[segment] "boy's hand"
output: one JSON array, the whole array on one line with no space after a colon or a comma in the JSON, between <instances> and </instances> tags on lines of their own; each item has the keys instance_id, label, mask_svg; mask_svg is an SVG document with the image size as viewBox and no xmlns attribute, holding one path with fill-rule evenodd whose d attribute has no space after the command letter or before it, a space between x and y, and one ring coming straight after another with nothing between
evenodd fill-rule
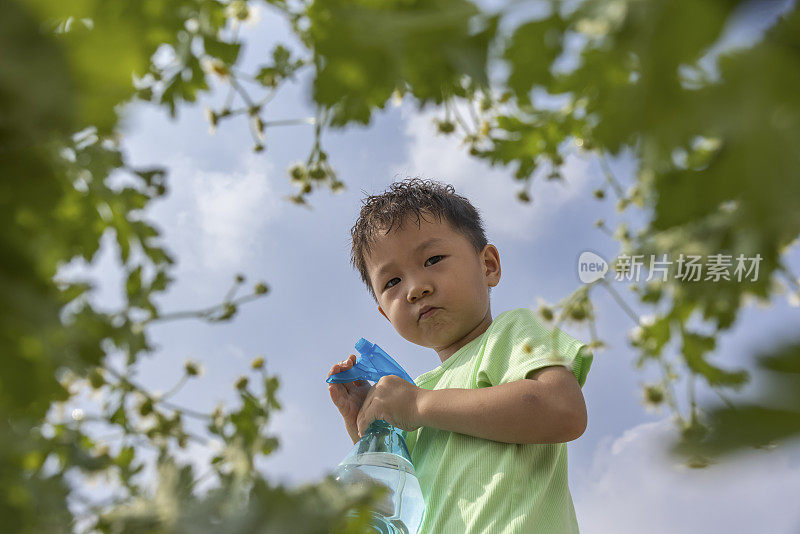
<instances>
[{"instance_id":1,"label":"boy's hand","mask_svg":"<svg viewBox=\"0 0 800 534\"><path fill-rule=\"evenodd\" d=\"M377 419L382 419L396 427L408 431L413 431L421 427L419 405L422 397L427 391L395 375L388 375L381 378L369 391L357 418L358 435L362 436L372 422Z\"/></svg>"},{"instance_id":2,"label":"boy's hand","mask_svg":"<svg viewBox=\"0 0 800 534\"><path fill-rule=\"evenodd\" d=\"M371 387L368 381L362 380L347 383L329 384L329 392L332 400L340 412L344 420L346 428L354 442L358 441L357 417ZM334 365L329 372L328 376L350 369L355 363L356 359L355 355L350 355L347 360Z\"/></svg>"}]
</instances>

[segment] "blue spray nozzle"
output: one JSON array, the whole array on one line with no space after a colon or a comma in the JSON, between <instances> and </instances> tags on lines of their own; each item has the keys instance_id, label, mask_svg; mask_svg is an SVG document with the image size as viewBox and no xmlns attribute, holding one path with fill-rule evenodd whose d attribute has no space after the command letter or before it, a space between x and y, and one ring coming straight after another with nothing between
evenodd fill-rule
<instances>
[{"instance_id":1,"label":"blue spray nozzle","mask_svg":"<svg viewBox=\"0 0 800 534\"><path fill-rule=\"evenodd\" d=\"M383 376L396 375L414 384L413 380L396 361L377 345L370 342L362 337L355 345L356 350L360 353L353 367L345 371L329 376L325 382L330 383L345 383L360 380L368 380L376 383Z\"/></svg>"},{"instance_id":2,"label":"blue spray nozzle","mask_svg":"<svg viewBox=\"0 0 800 534\"><path fill-rule=\"evenodd\" d=\"M362 354L371 350L374 345L364 338L360 338L358 342L354 345L357 351Z\"/></svg>"}]
</instances>

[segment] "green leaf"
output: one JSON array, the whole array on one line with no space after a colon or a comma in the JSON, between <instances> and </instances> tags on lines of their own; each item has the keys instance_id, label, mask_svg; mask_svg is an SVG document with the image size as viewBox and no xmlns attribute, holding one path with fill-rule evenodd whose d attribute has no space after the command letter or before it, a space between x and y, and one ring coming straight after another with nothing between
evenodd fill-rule
<instances>
[{"instance_id":1,"label":"green leaf","mask_svg":"<svg viewBox=\"0 0 800 534\"><path fill-rule=\"evenodd\" d=\"M156 274L150 287L151 291L164 291L171 282L174 281L173 278L169 277L165 271L159 270Z\"/></svg>"},{"instance_id":2,"label":"green leaf","mask_svg":"<svg viewBox=\"0 0 800 534\"><path fill-rule=\"evenodd\" d=\"M449 95L464 94L461 77L466 76L477 86L487 86L486 63L488 46L496 30L497 18L483 15L474 4L466 0L389 0L378 2L367 0L333 0L313 3L308 11L310 23L309 36L314 42L314 62L318 69L313 91L315 101L333 110L331 126L342 126L350 122L369 123L373 108L383 108L395 89L407 85L423 106L427 102L441 103Z\"/></svg>"},{"instance_id":3,"label":"green leaf","mask_svg":"<svg viewBox=\"0 0 800 534\"><path fill-rule=\"evenodd\" d=\"M216 37L206 35L203 40L206 53L219 59L229 65L232 65L236 63L240 51L241 45L240 43L230 43L218 40Z\"/></svg>"},{"instance_id":4,"label":"green leaf","mask_svg":"<svg viewBox=\"0 0 800 534\"><path fill-rule=\"evenodd\" d=\"M715 345L715 337L683 331L683 344L682 353L687 364L691 370L703 376L711 386L716 386L720 385L735 386L740 386L747 382L748 378L748 373L744 370L733 372L727 371L711 364L704 358L704 354L714 349Z\"/></svg>"},{"instance_id":5,"label":"green leaf","mask_svg":"<svg viewBox=\"0 0 800 534\"><path fill-rule=\"evenodd\" d=\"M121 403L108 419L111 423L119 425L123 427L127 427L127 413L123 405Z\"/></svg>"},{"instance_id":6,"label":"green leaf","mask_svg":"<svg viewBox=\"0 0 800 534\"><path fill-rule=\"evenodd\" d=\"M519 102L523 104L530 104L529 93L534 85L549 86L552 82L551 65L563 51L564 32L567 26L557 12L545 19L533 21L522 24L514 32L503 55L504 59L509 62L511 69L506 84L514 91Z\"/></svg>"},{"instance_id":7,"label":"green leaf","mask_svg":"<svg viewBox=\"0 0 800 534\"><path fill-rule=\"evenodd\" d=\"M642 354L640 358L637 362L637 366L641 367L646 360L659 357L664 347L670 339L671 331L670 324L672 319L669 315L657 317L651 324L642 325L639 339L634 341L634 346L638 347L642 350Z\"/></svg>"},{"instance_id":8,"label":"green leaf","mask_svg":"<svg viewBox=\"0 0 800 534\"><path fill-rule=\"evenodd\" d=\"M800 374L800 344L786 344L772 352L771 354L759 357L758 360L760 366L765 369L779 373Z\"/></svg>"},{"instance_id":9,"label":"green leaf","mask_svg":"<svg viewBox=\"0 0 800 534\"><path fill-rule=\"evenodd\" d=\"M135 449L131 446L126 446L121 449L114 462L118 466L123 469L129 468L135 456Z\"/></svg>"},{"instance_id":10,"label":"green leaf","mask_svg":"<svg viewBox=\"0 0 800 534\"><path fill-rule=\"evenodd\" d=\"M133 300L137 298L142 289L142 282L141 277L142 265L138 265L135 269L129 272L126 284L126 290L128 299Z\"/></svg>"},{"instance_id":11,"label":"green leaf","mask_svg":"<svg viewBox=\"0 0 800 534\"><path fill-rule=\"evenodd\" d=\"M778 442L800 434L800 413L797 409L768 407L751 404L740 404L733 407L723 407L713 410L707 417L709 431L703 439L694 440L689 437L675 443L672 449L675 454L690 455L698 455L716 457L738 452L746 448L761 448L775 446Z\"/></svg>"}]
</instances>

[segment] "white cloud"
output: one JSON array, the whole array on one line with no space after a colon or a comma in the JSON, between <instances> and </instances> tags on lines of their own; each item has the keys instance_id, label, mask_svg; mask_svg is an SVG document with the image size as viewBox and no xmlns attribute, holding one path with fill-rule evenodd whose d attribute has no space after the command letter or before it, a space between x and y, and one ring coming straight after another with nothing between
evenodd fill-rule
<instances>
[{"instance_id":1,"label":"white cloud","mask_svg":"<svg viewBox=\"0 0 800 534\"><path fill-rule=\"evenodd\" d=\"M249 154L238 171L229 173L201 170L190 158L180 157L166 163L169 170L170 197L152 208L153 216L163 230L170 250L174 252L183 270L229 274L244 269L248 262L263 256L267 223L278 216L281 204L270 178L272 166L262 157Z\"/></svg>"},{"instance_id":2,"label":"white cloud","mask_svg":"<svg viewBox=\"0 0 800 534\"><path fill-rule=\"evenodd\" d=\"M621 534L645 532L652 534L727 532L749 532L795 533L800 531L800 515L795 504L800 488L800 464L796 448L779 448L769 451L756 451L701 469L691 469L668 456L665 447L674 438L675 428L668 418L657 422L642 424L628 430L618 439L606 438L600 442L591 467L587 473L573 473L572 494L582 534Z\"/></svg>"},{"instance_id":3,"label":"white cloud","mask_svg":"<svg viewBox=\"0 0 800 534\"><path fill-rule=\"evenodd\" d=\"M584 156L568 155L561 170L564 182L548 181L544 178L550 168L537 170L531 190L532 203L524 204L516 198L517 192L522 189L522 183L512 178L516 165L492 168L489 164L470 155L455 133L448 136L437 134L433 119L442 115L436 112L417 112L413 107L406 105L400 111L406 122L405 131L409 138L408 145L409 160L391 170L393 175L398 174L398 180L412 175L453 184L458 193L467 197L480 211L490 239L503 236L528 241L541 234L552 230L552 221L556 212L580 193L588 194L586 186L589 176L589 159Z\"/></svg>"}]
</instances>

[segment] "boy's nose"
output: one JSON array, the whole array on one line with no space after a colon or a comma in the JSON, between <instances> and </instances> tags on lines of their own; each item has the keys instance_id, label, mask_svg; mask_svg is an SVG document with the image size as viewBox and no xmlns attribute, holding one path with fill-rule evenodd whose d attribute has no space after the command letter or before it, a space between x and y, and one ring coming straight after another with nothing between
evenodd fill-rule
<instances>
[{"instance_id":1,"label":"boy's nose","mask_svg":"<svg viewBox=\"0 0 800 534\"><path fill-rule=\"evenodd\" d=\"M429 284L420 284L412 285L409 291L408 298L409 302L415 302L420 299L428 295L433 291Z\"/></svg>"}]
</instances>

